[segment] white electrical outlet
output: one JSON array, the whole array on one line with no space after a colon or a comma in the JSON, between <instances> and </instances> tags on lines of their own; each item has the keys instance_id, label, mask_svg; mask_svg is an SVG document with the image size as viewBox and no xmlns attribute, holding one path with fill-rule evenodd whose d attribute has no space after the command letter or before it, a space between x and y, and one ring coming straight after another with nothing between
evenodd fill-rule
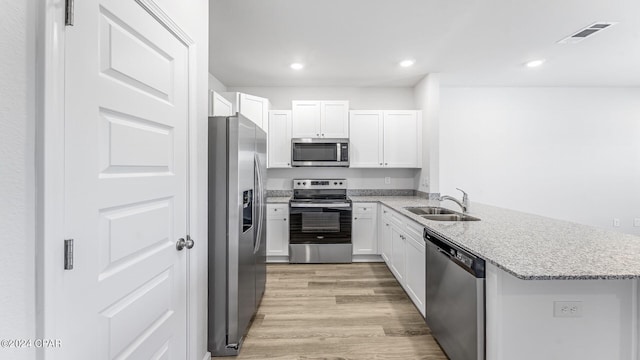
<instances>
[{"instance_id":1,"label":"white electrical outlet","mask_svg":"<svg viewBox=\"0 0 640 360\"><path fill-rule=\"evenodd\" d=\"M583 317L583 306L582 301L554 301L554 317Z\"/></svg>"},{"instance_id":2,"label":"white electrical outlet","mask_svg":"<svg viewBox=\"0 0 640 360\"><path fill-rule=\"evenodd\" d=\"M385 177L384 182L385 180L385 184L391 184L391 178L389 177Z\"/></svg>"},{"instance_id":3,"label":"white electrical outlet","mask_svg":"<svg viewBox=\"0 0 640 360\"><path fill-rule=\"evenodd\" d=\"M634 227L640 227L640 218L634 218Z\"/></svg>"},{"instance_id":4,"label":"white electrical outlet","mask_svg":"<svg viewBox=\"0 0 640 360\"><path fill-rule=\"evenodd\" d=\"M613 226L616 227L620 227L620 220L621 219L615 218L613 220Z\"/></svg>"}]
</instances>

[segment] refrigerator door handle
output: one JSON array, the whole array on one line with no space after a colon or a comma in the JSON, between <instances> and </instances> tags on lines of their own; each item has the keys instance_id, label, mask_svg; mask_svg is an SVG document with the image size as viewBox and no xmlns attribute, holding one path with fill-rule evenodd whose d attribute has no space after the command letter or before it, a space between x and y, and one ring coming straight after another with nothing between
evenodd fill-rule
<instances>
[{"instance_id":1,"label":"refrigerator door handle","mask_svg":"<svg viewBox=\"0 0 640 360\"><path fill-rule=\"evenodd\" d=\"M255 187L257 191L257 195L260 200L258 204L258 209L259 209L257 221L258 224L257 229L256 240L254 244L254 254L256 254L259 250L261 242L262 228L262 221L264 213L263 206L264 197L263 192L262 177L260 163L257 153L254 156L254 164L257 177L257 183Z\"/></svg>"}]
</instances>

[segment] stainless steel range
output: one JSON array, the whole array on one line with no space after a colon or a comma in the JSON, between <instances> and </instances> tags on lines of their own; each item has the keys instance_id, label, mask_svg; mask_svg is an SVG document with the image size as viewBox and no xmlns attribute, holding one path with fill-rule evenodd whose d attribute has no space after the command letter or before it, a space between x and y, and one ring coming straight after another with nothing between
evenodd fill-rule
<instances>
[{"instance_id":1,"label":"stainless steel range","mask_svg":"<svg viewBox=\"0 0 640 360\"><path fill-rule=\"evenodd\" d=\"M290 233L289 256L289 263L352 263L352 243L351 239L352 217L352 202L347 196L347 179L293 179L293 197L290 201Z\"/></svg>"}]
</instances>

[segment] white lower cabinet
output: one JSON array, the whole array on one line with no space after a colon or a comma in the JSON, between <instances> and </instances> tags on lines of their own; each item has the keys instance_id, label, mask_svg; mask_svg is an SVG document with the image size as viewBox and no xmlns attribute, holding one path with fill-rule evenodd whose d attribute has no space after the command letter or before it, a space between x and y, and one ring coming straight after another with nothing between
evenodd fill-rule
<instances>
[{"instance_id":1,"label":"white lower cabinet","mask_svg":"<svg viewBox=\"0 0 640 360\"><path fill-rule=\"evenodd\" d=\"M408 269L405 274L406 290L412 300L424 317L425 315L426 283L426 256L424 240L420 237L417 238L412 235L407 235L405 243L406 249L406 269Z\"/></svg>"},{"instance_id":2,"label":"white lower cabinet","mask_svg":"<svg viewBox=\"0 0 640 360\"><path fill-rule=\"evenodd\" d=\"M289 209L288 204L267 204L267 237L266 241L267 257L284 257L288 256L289 234Z\"/></svg>"},{"instance_id":3,"label":"white lower cabinet","mask_svg":"<svg viewBox=\"0 0 640 360\"><path fill-rule=\"evenodd\" d=\"M393 224L391 227L392 250L391 257L391 270L396 276L399 282L404 286L405 262L405 236L401 230Z\"/></svg>"},{"instance_id":4,"label":"white lower cabinet","mask_svg":"<svg viewBox=\"0 0 640 360\"><path fill-rule=\"evenodd\" d=\"M381 256L389 268L424 317L426 306L426 257L425 244L423 238L423 226L381 204L381 220L379 244Z\"/></svg>"},{"instance_id":5,"label":"white lower cabinet","mask_svg":"<svg viewBox=\"0 0 640 360\"><path fill-rule=\"evenodd\" d=\"M391 220L387 215L389 211L386 207L382 207L381 226L379 231L380 235L379 239L380 253L384 261L389 265L391 260L392 247L392 243Z\"/></svg>"},{"instance_id":6,"label":"white lower cabinet","mask_svg":"<svg viewBox=\"0 0 640 360\"><path fill-rule=\"evenodd\" d=\"M362 203L360 204L354 204L353 209L352 233L353 255L373 255L378 254L377 243L377 204L373 203Z\"/></svg>"}]
</instances>

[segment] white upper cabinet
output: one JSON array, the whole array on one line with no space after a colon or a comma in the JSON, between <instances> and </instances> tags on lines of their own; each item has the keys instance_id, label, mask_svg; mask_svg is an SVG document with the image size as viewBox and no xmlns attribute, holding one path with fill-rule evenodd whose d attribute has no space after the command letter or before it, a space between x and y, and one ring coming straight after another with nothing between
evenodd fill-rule
<instances>
[{"instance_id":1,"label":"white upper cabinet","mask_svg":"<svg viewBox=\"0 0 640 360\"><path fill-rule=\"evenodd\" d=\"M349 124L350 130L350 167L370 168L383 167L383 111L351 111Z\"/></svg>"},{"instance_id":2,"label":"white upper cabinet","mask_svg":"<svg viewBox=\"0 0 640 360\"><path fill-rule=\"evenodd\" d=\"M293 120L292 127L292 137L297 138L316 138L320 137L321 111L320 101L292 101L292 116Z\"/></svg>"},{"instance_id":3,"label":"white upper cabinet","mask_svg":"<svg viewBox=\"0 0 640 360\"><path fill-rule=\"evenodd\" d=\"M349 101L321 101L321 128L320 126L321 133L321 137L326 138L349 138Z\"/></svg>"},{"instance_id":4,"label":"white upper cabinet","mask_svg":"<svg viewBox=\"0 0 640 360\"><path fill-rule=\"evenodd\" d=\"M239 112L262 128L264 131L268 132L268 121L269 101L268 99L246 94L242 93L239 93Z\"/></svg>"},{"instance_id":5,"label":"white upper cabinet","mask_svg":"<svg viewBox=\"0 0 640 360\"><path fill-rule=\"evenodd\" d=\"M348 111L349 105L349 101L292 101L292 138L348 138L349 125Z\"/></svg>"},{"instance_id":6,"label":"white upper cabinet","mask_svg":"<svg viewBox=\"0 0 640 360\"><path fill-rule=\"evenodd\" d=\"M209 108L209 116L229 116L233 115L233 105L230 101L225 98L220 94L212 90L210 91Z\"/></svg>"},{"instance_id":7,"label":"white upper cabinet","mask_svg":"<svg viewBox=\"0 0 640 360\"><path fill-rule=\"evenodd\" d=\"M422 129L420 111L384 111L384 167L407 168L414 168L421 167L421 156L422 150L421 137Z\"/></svg>"},{"instance_id":8,"label":"white upper cabinet","mask_svg":"<svg viewBox=\"0 0 640 360\"><path fill-rule=\"evenodd\" d=\"M410 110L388 111L363 111L350 111L350 167L358 168L375 168L379 167L402 168L418 168L422 166L422 125L421 112Z\"/></svg>"},{"instance_id":9,"label":"white upper cabinet","mask_svg":"<svg viewBox=\"0 0 640 360\"><path fill-rule=\"evenodd\" d=\"M253 122L266 132L268 132L268 113L270 104L268 99L252 95L236 92L227 92L219 94L214 91L213 100L213 108L214 116L229 116L236 113L240 113ZM231 106L231 112L229 113L229 106Z\"/></svg>"},{"instance_id":10,"label":"white upper cabinet","mask_svg":"<svg viewBox=\"0 0 640 360\"><path fill-rule=\"evenodd\" d=\"M287 168L291 167L291 149L292 127L292 112L289 110L273 110L269 112L268 147L268 168Z\"/></svg>"}]
</instances>

